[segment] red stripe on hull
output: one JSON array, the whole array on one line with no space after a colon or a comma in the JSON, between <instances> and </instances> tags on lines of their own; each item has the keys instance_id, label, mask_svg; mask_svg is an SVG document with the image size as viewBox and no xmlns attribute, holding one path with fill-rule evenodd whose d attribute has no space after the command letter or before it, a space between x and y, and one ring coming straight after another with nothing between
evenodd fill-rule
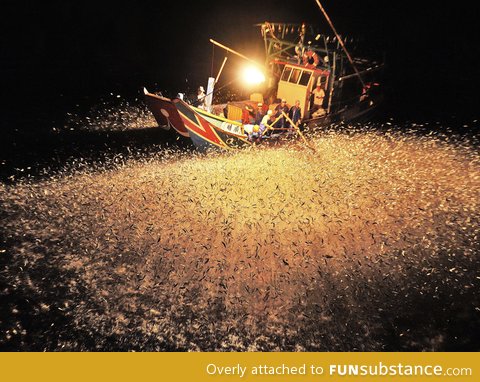
<instances>
[{"instance_id":1,"label":"red stripe on hull","mask_svg":"<svg viewBox=\"0 0 480 382\"><path fill-rule=\"evenodd\" d=\"M219 147L228 149L229 148L221 139L217 134L211 124L200 116L186 104L180 100L175 100L179 114L186 128L190 130L194 133L201 137L205 140Z\"/></svg>"}]
</instances>

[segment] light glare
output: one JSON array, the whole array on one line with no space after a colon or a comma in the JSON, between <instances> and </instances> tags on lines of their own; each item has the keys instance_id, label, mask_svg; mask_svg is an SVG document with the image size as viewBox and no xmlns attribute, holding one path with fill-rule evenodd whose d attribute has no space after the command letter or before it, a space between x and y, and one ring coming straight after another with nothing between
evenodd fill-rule
<instances>
[{"instance_id":1,"label":"light glare","mask_svg":"<svg viewBox=\"0 0 480 382\"><path fill-rule=\"evenodd\" d=\"M263 73L258 69L254 67L250 66L251 67L246 67L243 72L243 78L246 83L250 85L257 85L265 81L265 77Z\"/></svg>"}]
</instances>

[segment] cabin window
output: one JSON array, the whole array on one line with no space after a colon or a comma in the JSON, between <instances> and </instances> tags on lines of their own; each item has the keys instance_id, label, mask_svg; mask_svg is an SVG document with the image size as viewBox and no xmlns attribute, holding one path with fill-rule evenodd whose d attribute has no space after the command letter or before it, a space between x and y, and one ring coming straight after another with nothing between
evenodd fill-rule
<instances>
[{"instance_id":1,"label":"cabin window","mask_svg":"<svg viewBox=\"0 0 480 382\"><path fill-rule=\"evenodd\" d=\"M293 69L292 73L290 77L289 82L297 84L295 83L297 83L300 76L301 70L299 69Z\"/></svg>"},{"instance_id":2,"label":"cabin window","mask_svg":"<svg viewBox=\"0 0 480 382\"><path fill-rule=\"evenodd\" d=\"M288 81L288 80L290 76L290 72L291 74L292 68L290 67L285 67L285 68L282 75L281 80L284 81Z\"/></svg>"},{"instance_id":3,"label":"cabin window","mask_svg":"<svg viewBox=\"0 0 480 382\"><path fill-rule=\"evenodd\" d=\"M308 84L312 73L308 71L303 71L303 72L300 78L299 83L300 85L307 86Z\"/></svg>"}]
</instances>

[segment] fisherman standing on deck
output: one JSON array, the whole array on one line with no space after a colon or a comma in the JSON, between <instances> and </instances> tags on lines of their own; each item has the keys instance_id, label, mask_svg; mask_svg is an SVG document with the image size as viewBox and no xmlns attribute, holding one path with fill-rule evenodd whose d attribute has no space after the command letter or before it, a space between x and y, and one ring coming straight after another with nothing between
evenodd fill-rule
<instances>
[{"instance_id":1,"label":"fisherman standing on deck","mask_svg":"<svg viewBox=\"0 0 480 382\"><path fill-rule=\"evenodd\" d=\"M282 99L280 104L278 104L275 108L275 115L274 113L275 118L277 118L281 116L283 111L286 115L287 113L288 115L289 109L286 103L286 99ZM286 121L285 117L281 117L275 124L274 128L285 128L287 124L286 125Z\"/></svg>"},{"instance_id":2,"label":"fisherman standing on deck","mask_svg":"<svg viewBox=\"0 0 480 382\"><path fill-rule=\"evenodd\" d=\"M300 100L296 100L295 103L295 105L290 108L289 113L288 112L289 117L295 125L296 126L298 126L300 122L301 116Z\"/></svg>"},{"instance_id":3,"label":"fisherman standing on deck","mask_svg":"<svg viewBox=\"0 0 480 382\"><path fill-rule=\"evenodd\" d=\"M325 114L325 110L323 109L323 105L325 96L325 92L321 85L321 84L320 77L317 83L317 87L313 90L312 94L313 96L313 106L311 110L311 117L314 118L319 117Z\"/></svg>"},{"instance_id":4,"label":"fisherman standing on deck","mask_svg":"<svg viewBox=\"0 0 480 382\"><path fill-rule=\"evenodd\" d=\"M197 107L202 109L207 110L206 103L206 95L203 86L201 86L198 88L197 95Z\"/></svg>"}]
</instances>

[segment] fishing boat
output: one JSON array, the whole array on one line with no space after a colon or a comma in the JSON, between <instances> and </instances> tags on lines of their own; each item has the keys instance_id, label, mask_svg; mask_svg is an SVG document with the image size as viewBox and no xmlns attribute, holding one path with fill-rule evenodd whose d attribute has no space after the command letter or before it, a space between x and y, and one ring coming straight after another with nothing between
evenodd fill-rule
<instances>
[{"instance_id":1,"label":"fishing boat","mask_svg":"<svg viewBox=\"0 0 480 382\"><path fill-rule=\"evenodd\" d=\"M159 126L167 130L173 129L179 134L185 137L189 137L197 149L201 151L205 151L211 148L230 149L236 149L251 145L248 136L245 132L245 125L237 121L224 118L188 104L180 98L170 99L150 93L144 89L146 103L154 116Z\"/></svg>"},{"instance_id":2,"label":"fishing boat","mask_svg":"<svg viewBox=\"0 0 480 382\"><path fill-rule=\"evenodd\" d=\"M302 133L303 128L315 129L334 123L368 119L382 102L381 76L384 66L383 59L376 57L365 58L357 52L358 44L351 39L342 38L337 32L321 4L317 1L335 35L329 36L318 33L314 26L305 24L277 23L266 22L258 24L265 48L265 64L259 64L246 56L212 39L211 43L253 64L254 75L259 71L268 73L264 93L252 93L248 99L212 106L212 94L227 59L225 58L216 78L209 77L206 95L201 100L202 105L186 102L180 93L176 98L171 99L153 94L144 89L146 103L161 127L174 130L183 137L189 137L201 152L211 148L234 149L248 146L254 143L275 141L285 136L298 136L305 139ZM300 106L300 118L295 121L279 107L282 100L288 108L296 104ZM272 109L272 117L263 125L255 124L255 113L260 112L264 113Z\"/></svg>"}]
</instances>

